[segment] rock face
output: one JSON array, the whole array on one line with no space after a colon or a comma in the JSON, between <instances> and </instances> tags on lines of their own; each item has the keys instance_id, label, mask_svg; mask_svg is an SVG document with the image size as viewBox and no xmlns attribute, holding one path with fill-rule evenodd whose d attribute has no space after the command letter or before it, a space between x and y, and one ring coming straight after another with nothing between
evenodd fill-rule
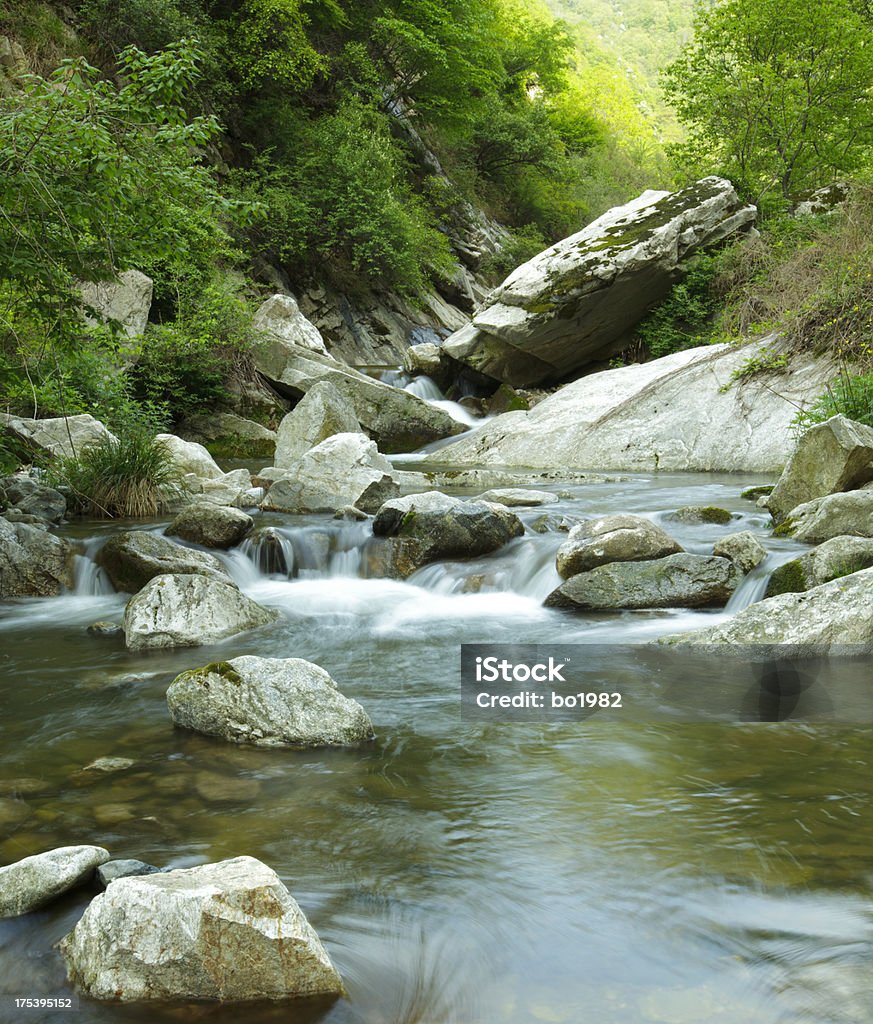
<instances>
[{"instance_id":1,"label":"rock face","mask_svg":"<svg viewBox=\"0 0 873 1024\"><path fill-rule=\"evenodd\" d=\"M379 510L373 522L374 536L391 538L386 568L391 575L405 577L424 565L438 560L473 557L494 551L524 532L524 527L516 515L505 508L480 501L464 501L434 491L388 501Z\"/></svg>"},{"instance_id":2,"label":"rock face","mask_svg":"<svg viewBox=\"0 0 873 1024\"><path fill-rule=\"evenodd\" d=\"M223 458L272 458L275 451L277 437L276 432L254 421L234 413L214 412L207 415L190 416L179 425L179 434L185 440L203 444L211 455Z\"/></svg>"},{"instance_id":3,"label":"rock face","mask_svg":"<svg viewBox=\"0 0 873 1024\"><path fill-rule=\"evenodd\" d=\"M359 433L361 428L352 406L348 399L326 380L314 385L304 396L293 410L284 417L278 428L275 465L280 468L290 468L313 447L329 437L343 433Z\"/></svg>"},{"instance_id":4,"label":"rock face","mask_svg":"<svg viewBox=\"0 0 873 1024\"><path fill-rule=\"evenodd\" d=\"M53 488L42 485L24 472L0 479L0 506L8 510L16 510L23 515L32 516L47 523L59 524L66 513L66 500L62 494Z\"/></svg>"},{"instance_id":5,"label":"rock face","mask_svg":"<svg viewBox=\"0 0 873 1024\"><path fill-rule=\"evenodd\" d=\"M667 638L662 642L688 644L787 644L796 645L796 653L824 653L833 645L859 645L857 653L873 651L873 602L869 599L873 582L873 569L867 569L814 588L803 594L793 593L772 597L756 603L739 612L728 621L712 628Z\"/></svg>"},{"instance_id":6,"label":"rock face","mask_svg":"<svg viewBox=\"0 0 873 1024\"><path fill-rule=\"evenodd\" d=\"M604 564L615 562L654 560L682 552L681 546L662 529L650 521L634 515L619 514L607 516L574 526L558 551L556 564L559 574L565 579Z\"/></svg>"},{"instance_id":7,"label":"rock face","mask_svg":"<svg viewBox=\"0 0 873 1024\"><path fill-rule=\"evenodd\" d=\"M328 356L293 346L280 349L259 344L253 352L256 368L282 393L299 399L320 381L327 381L335 386L351 405L358 421L377 443L382 451L391 453L411 451L427 443L461 433L465 428L444 411L403 390L370 378Z\"/></svg>"},{"instance_id":8,"label":"rock face","mask_svg":"<svg viewBox=\"0 0 873 1024\"><path fill-rule=\"evenodd\" d=\"M197 502L183 509L174 519L167 528L167 535L181 536L184 540L211 548L226 549L240 543L255 525L252 517L236 508L218 505L207 502Z\"/></svg>"},{"instance_id":9,"label":"rock face","mask_svg":"<svg viewBox=\"0 0 873 1024\"><path fill-rule=\"evenodd\" d=\"M56 596L63 588L73 586L72 549L66 541L40 528L22 523L10 523L0 517L0 598L43 596Z\"/></svg>"},{"instance_id":10,"label":"rock face","mask_svg":"<svg viewBox=\"0 0 873 1024\"><path fill-rule=\"evenodd\" d=\"M789 376L763 375L742 384L732 383L732 375L776 341L771 338L739 348L725 345L705 346L680 352L648 363L594 373L560 389L528 411L505 413L465 438L427 457L424 463L521 466L530 468L649 471L666 470L780 472L794 448L792 422L798 406L817 399L833 372L833 365L808 357L795 358Z\"/></svg>"},{"instance_id":11,"label":"rock face","mask_svg":"<svg viewBox=\"0 0 873 1024\"><path fill-rule=\"evenodd\" d=\"M0 430L30 450L56 456L73 456L91 445L109 440L116 440L114 435L99 421L88 414L36 420L0 413Z\"/></svg>"},{"instance_id":12,"label":"rock face","mask_svg":"<svg viewBox=\"0 0 873 1024\"><path fill-rule=\"evenodd\" d=\"M777 523L782 521L792 509L820 497L837 492L849 491L859 487L873 479L873 429L839 415L811 428L804 433L766 504Z\"/></svg>"},{"instance_id":13,"label":"rock face","mask_svg":"<svg viewBox=\"0 0 873 1024\"><path fill-rule=\"evenodd\" d=\"M129 601L124 613L123 624L126 645L131 650L197 646L218 641L272 622L279 616L278 612L261 606L241 593L235 584L198 575L176 575L157 576Z\"/></svg>"},{"instance_id":14,"label":"rock face","mask_svg":"<svg viewBox=\"0 0 873 1024\"><path fill-rule=\"evenodd\" d=\"M586 609L626 609L723 606L736 588L737 574L732 563L726 559L709 556L681 553L651 561L639 562L613 562L573 576L549 595L544 604L551 607Z\"/></svg>"},{"instance_id":15,"label":"rock face","mask_svg":"<svg viewBox=\"0 0 873 1024\"><path fill-rule=\"evenodd\" d=\"M288 470L288 476L273 483L261 505L266 510L293 512L332 512L345 505L353 505L367 512L374 511L387 499L399 494L399 485L393 480L390 463L379 452L375 443L361 433L342 433L333 435L311 449Z\"/></svg>"},{"instance_id":16,"label":"rock face","mask_svg":"<svg viewBox=\"0 0 873 1024\"><path fill-rule=\"evenodd\" d=\"M330 675L317 665L301 659L271 659L243 656L183 673L174 680L167 692L168 706L175 725L238 743L265 746L321 747L356 744L373 738L372 724L360 704L342 695Z\"/></svg>"},{"instance_id":17,"label":"rock face","mask_svg":"<svg viewBox=\"0 0 873 1024\"><path fill-rule=\"evenodd\" d=\"M757 208L742 205L729 181L711 176L677 193L648 191L624 206L609 211L582 230L541 253L517 269L487 297L469 325L450 337L443 346L448 355L480 372L516 387L559 382L593 361L606 359L626 342L627 333L668 290L680 274L681 262L692 252L753 226Z\"/></svg>"},{"instance_id":18,"label":"rock face","mask_svg":"<svg viewBox=\"0 0 873 1024\"><path fill-rule=\"evenodd\" d=\"M280 359L280 353L288 346L299 348L326 355L327 351L320 333L316 327L302 314L294 297L288 294L274 294L259 307L253 320L253 329L260 334L260 348L273 347Z\"/></svg>"},{"instance_id":19,"label":"rock face","mask_svg":"<svg viewBox=\"0 0 873 1024\"><path fill-rule=\"evenodd\" d=\"M221 562L210 554L183 547L155 533L145 530L124 531L111 537L96 554L95 561L105 571L116 590L135 593L156 577L169 574L178 575L199 574L227 583L231 582Z\"/></svg>"},{"instance_id":20,"label":"rock face","mask_svg":"<svg viewBox=\"0 0 873 1024\"><path fill-rule=\"evenodd\" d=\"M71 981L91 998L126 1001L174 999L242 1001L343 992L342 982L313 929L276 873L252 857L239 857L232 860L144 876L118 879L93 900L74 929L59 944Z\"/></svg>"},{"instance_id":21,"label":"rock face","mask_svg":"<svg viewBox=\"0 0 873 1024\"><path fill-rule=\"evenodd\" d=\"M713 548L713 554L718 557L726 558L733 562L741 574L745 575L749 573L767 557L766 549L762 546L754 534L749 531L744 531L733 534L727 535L716 542Z\"/></svg>"},{"instance_id":22,"label":"rock face","mask_svg":"<svg viewBox=\"0 0 873 1024\"><path fill-rule=\"evenodd\" d=\"M832 494L803 504L793 509L784 519L777 532L792 536L797 540L807 543L821 543L838 536L873 537L873 490L860 490Z\"/></svg>"},{"instance_id":23,"label":"rock face","mask_svg":"<svg viewBox=\"0 0 873 1024\"><path fill-rule=\"evenodd\" d=\"M148 316L152 301L153 287L152 279L135 268L121 273L116 281L96 282L84 282L79 285L79 290L85 304L94 309L101 321L116 321L129 339L143 334L148 321Z\"/></svg>"},{"instance_id":24,"label":"rock face","mask_svg":"<svg viewBox=\"0 0 873 1024\"><path fill-rule=\"evenodd\" d=\"M29 857L0 869L0 918L14 917L38 909L62 894L88 880L98 866L109 860L110 855L107 850L96 846L71 846L59 848Z\"/></svg>"},{"instance_id":25,"label":"rock face","mask_svg":"<svg viewBox=\"0 0 873 1024\"><path fill-rule=\"evenodd\" d=\"M787 593L803 592L831 581L873 566L873 539L850 536L839 536L831 539L798 558L784 564L775 569L768 581L766 597Z\"/></svg>"}]
</instances>

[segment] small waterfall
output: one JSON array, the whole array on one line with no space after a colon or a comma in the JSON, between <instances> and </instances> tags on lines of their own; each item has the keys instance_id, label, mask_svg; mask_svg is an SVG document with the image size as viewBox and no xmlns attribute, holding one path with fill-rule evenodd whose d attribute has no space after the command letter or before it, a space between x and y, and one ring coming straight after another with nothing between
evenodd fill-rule
<instances>
[{"instance_id":1,"label":"small waterfall","mask_svg":"<svg viewBox=\"0 0 873 1024\"><path fill-rule=\"evenodd\" d=\"M429 376L422 375L416 377L403 386L404 390L445 411L455 420L468 426L478 426L486 422L489 417L476 416L468 409L457 402L446 399L439 387Z\"/></svg>"},{"instance_id":2,"label":"small waterfall","mask_svg":"<svg viewBox=\"0 0 873 1024\"><path fill-rule=\"evenodd\" d=\"M97 565L95 558L97 552L105 542L105 537L88 539L85 543L83 553L74 555L74 580L71 593L77 596L104 596L116 592L104 570Z\"/></svg>"},{"instance_id":3,"label":"small waterfall","mask_svg":"<svg viewBox=\"0 0 873 1024\"><path fill-rule=\"evenodd\" d=\"M371 525L367 523L341 523L299 527L266 527L257 531L244 541L237 551L239 557L245 561L255 576L285 579L356 577L360 575L363 547L371 535Z\"/></svg>"},{"instance_id":4,"label":"small waterfall","mask_svg":"<svg viewBox=\"0 0 873 1024\"><path fill-rule=\"evenodd\" d=\"M799 550L789 550L785 551L771 552L759 565L743 578L726 605L725 611L731 614L738 612L759 601L764 597L770 577L777 568L786 562L798 557Z\"/></svg>"},{"instance_id":5,"label":"small waterfall","mask_svg":"<svg viewBox=\"0 0 873 1024\"><path fill-rule=\"evenodd\" d=\"M442 392L433 379L425 375L415 377L402 389L427 401L442 401L445 397Z\"/></svg>"}]
</instances>

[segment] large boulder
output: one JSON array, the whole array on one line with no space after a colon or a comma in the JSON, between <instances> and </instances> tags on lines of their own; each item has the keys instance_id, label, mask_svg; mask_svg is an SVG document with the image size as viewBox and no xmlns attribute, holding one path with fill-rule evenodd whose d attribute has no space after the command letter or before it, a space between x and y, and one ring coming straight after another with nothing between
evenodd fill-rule
<instances>
[{"instance_id":1,"label":"large boulder","mask_svg":"<svg viewBox=\"0 0 873 1024\"><path fill-rule=\"evenodd\" d=\"M211 548L226 549L239 544L252 529L255 523L252 517L236 508L213 504L209 502L195 502L179 512L167 528L166 533L171 536L180 536L184 540Z\"/></svg>"},{"instance_id":2,"label":"large boulder","mask_svg":"<svg viewBox=\"0 0 873 1024\"><path fill-rule=\"evenodd\" d=\"M98 420L89 414L43 419L32 419L0 413L0 430L29 451L56 456L71 457L79 454L88 447L103 442L116 440L115 436Z\"/></svg>"},{"instance_id":3,"label":"large boulder","mask_svg":"<svg viewBox=\"0 0 873 1024\"><path fill-rule=\"evenodd\" d=\"M837 492L850 491L873 479L873 428L838 415L811 428L804 433L767 501L767 506L777 523L782 521L791 510L814 499Z\"/></svg>"},{"instance_id":4,"label":"large boulder","mask_svg":"<svg viewBox=\"0 0 873 1024\"><path fill-rule=\"evenodd\" d=\"M439 560L474 557L495 551L511 540L522 535L525 529L517 516L505 507L480 501L465 501L434 491L387 501L379 510L373 522L373 532L376 537L391 538L383 560L385 572L393 576L406 577L423 565Z\"/></svg>"},{"instance_id":5,"label":"large boulder","mask_svg":"<svg viewBox=\"0 0 873 1024\"><path fill-rule=\"evenodd\" d=\"M195 574L185 575L158 575L128 601L122 624L127 647L131 650L198 646L216 642L275 621L280 616L277 611L263 607L241 593L235 584Z\"/></svg>"},{"instance_id":6,"label":"large boulder","mask_svg":"<svg viewBox=\"0 0 873 1024\"><path fill-rule=\"evenodd\" d=\"M411 393L376 380L330 357L292 345L277 349L258 344L253 353L256 367L281 393L299 399L320 381L328 381L347 399L361 425L385 452L408 452L430 442L459 434L467 429L442 409L429 404Z\"/></svg>"},{"instance_id":7,"label":"large boulder","mask_svg":"<svg viewBox=\"0 0 873 1024\"><path fill-rule=\"evenodd\" d=\"M84 304L96 313L99 321L117 323L128 339L144 334L152 301L153 289L153 280L139 270L131 269L119 274L117 280L97 282L81 282L79 288ZM95 322L89 315L89 322Z\"/></svg>"},{"instance_id":8,"label":"large boulder","mask_svg":"<svg viewBox=\"0 0 873 1024\"><path fill-rule=\"evenodd\" d=\"M873 539L853 536L838 536L827 541L798 558L785 563L775 569L769 578L765 597L786 593L803 592L831 581L873 566Z\"/></svg>"},{"instance_id":9,"label":"large boulder","mask_svg":"<svg viewBox=\"0 0 873 1024\"><path fill-rule=\"evenodd\" d=\"M735 377L750 360L762 359L777 341L773 337L741 347L719 345L696 347L649 362L591 374L564 387L527 411L505 413L466 437L426 457L423 463L447 463L455 465L498 465L560 470L576 469L645 471L660 470L779 473L794 449L793 421L798 407L816 399L833 373L833 365L810 356L794 356L788 376L763 373L742 384Z\"/></svg>"},{"instance_id":10,"label":"large boulder","mask_svg":"<svg viewBox=\"0 0 873 1024\"><path fill-rule=\"evenodd\" d=\"M550 607L581 609L627 609L724 606L736 587L738 577L733 563L724 558L686 553L679 553L652 561L638 562L611 562L571 577L549 595L544 604Z\"/></svg>"},{"instance_id":11,"label":"large boulder","mask_svg":"<svg viewBox=\"0 0 873 1024\"><path fill-rule=\"evenodd\" d=\"M329 437L343 433L360 433L361 427L350 401L327 380L314 385L304 396L293 410L284 417L278 428L274 463L277 468L290 468L313 447Z\"/></svg>"},{"instance_id":12,"label":"large boulder","mask_svg":"<svg viewBox=\"0 0 873 1024\"><path fill-rule=\"evenodd\" d=\"M68 846L31 856L10 865L0 868L0 918L14 917L38 909L69 890L89 880L99 866L109 860L110 853L101 847L93 846Z\"/></svg>"},{"instance_id":13,"label":"large boulder","mask_svg":"<svg viewBox=\"0 0 873 1024\"><path fill-rule=\"evenodd\" d=\"M606 516L574 526L558 551L556 563L559 574L565 579L607 563L616 562L653 560L682 552L682 547L660 527L650 521L636 515L621 514Z\"/></svg>"},{"instance_id":14,"label":"large boulder","mask_svg":"<svg viewBox=\"0 0 873 1024\"><path fill-rule=\"evenodd\" d=\"M167 703L175 725L238 743L265 746L319 747L355 744L373 738L372 724L360 704L342 695L330 675L316 664L297 658L277 659L244 656L185 672L176 678L167 690Z\"/></svg>"},{"instance_id":15,"label":"large boulder","mask_svg":"<svg viewBox=\"0 0 873 1024\"><path fill-rule=\"evenodd\" d=\"M605 359L626 344L628 332L663 298L680 275L683 261L693 252L753 226L757 208L742 203L729 181L711 176L675 193L648 191L626 205L612 209L580 231L549 248L515 270L483 303L471 323L443 343L446 354L482 373L515 387L561 382L591 362Z\"/></svg>"},{"instance_id":16,"label":"large boulder","mask_svg":"<svg viewBox=\"0 0 873 1024\"><path fill-rule=\"evenodd\" d=\"M188 417L178 426L179 436L185 440L202 444L212 456L223 458L271 459L275 451L277 438L276 432L252 420L231 412L212 412Z\"/></svg>"},{"instance_id":17,"label":"large boulder","mask_svg":"<svg viewBox=\"0 0 873 1024\"><path fill-rule=\"evenodd\" d=\"M311 449L287 471L288 475L272 484L262 504L262 509L295 513L333 511L345 505L353 505L367 512L374 511L386 500L400 493L399 485L393 480L391 464L379 452L375 443L361 433L341 433L329 437Z\"/></svg>"},{"instance_id":18,"label":"large boulder","mask_svg":"<svg viewBox=\"0 0 873 1024\"><path fill-rule=\"evenodd\" d=\"M853 645L855 653L873 653L873 602L869 599L873 586L873 569L867 569L819 586L805 593L787 593L760 601L744 609L722 624L695 632L664 638L663 642L671 644L717 645L766 645L779 644L794 645L792 653L825 653L832 646Z\"/></svg>"},{"instance_id":19,"label":"large boulder","mask_svg":"<svg viewBox=\"0 0 873 1024\"><path fill-rule=\"evenodd\" d=\"M22 515L33 516L47 523L59 524L66 513L66 499L59 491L44 485L25 473L18 473L0 480L0 508L8 509L17 509Z\"/></svg>"},{"instance_id":20,"label":"large boulder","mask_svg":"<svg viewBox=\"0 0 873 1024\"><path fill-rule=\"evenodd\" d=\"M219 480L224 474L205 447L197 442L187 441L175 435L162 433L157 435L155 439L157 443L161 444L178 472L184 476L194 476L198 481Z\"/></svg>"},{"instance_id":21,"label":"large boulder","mask_svg":"<svg viewBox=\"0 0 873 1024\"><path fill-rule=\"evenodd\" d=\"M41 528L23 523L11 523L0 517L0 598L56 596L65 588L71 587L73 582L73 553L67 542Z\"/></svg>"},{"instance_id":22,"label":"large boulder","mask_svg":"<svg viewBox=\"0 0 873 1024\"><path fill-rule=\"evenodd\" d=\"M95 561L106 573L116 590L134 594L156 577L170 574L177 575L198 574L227 583L231 582L221 562L213 555L179 545L154 532L146 530L131 530L114 535L96 552Z\"/></svg>"},{"instance_id":23,"label":"large boulder","mask_svg":"<svg viewBox=\"0 0 873 1024\"><path fill-rule=\"evenodd\" d=\"M791 510L777 529L777 533L810 544L821 543L837 536L873 537L873 490L862 489L855 491L834 493L803 504Z\"/></svg>"},{"instance_id":24,"label":"large boulder","mask_svg":"<svg viewBox=\"0 0 873 1024\"><path fill-rule=\"evenodd\" d=\"M75 928L58 944L74 986L93 998L113 1001L194 1000L248 1001L343 993L342 981L319 940L297 904L273 870L252 857L239 857L217 863L116 880L91 902Z\"/></svg>"},{"instance_id":25,"label":"large boulder","mask_svg":"<svg viewBox=\"0 0 873 1024\"><path fill-rule=\"evenodd\" d=\"M280 362L285 358L285 353L288 348L298 348L326 355L327 351L320 332L300 311L297 301L292 295L277 293L265 301L256 312L253 321L253 329L258 333L258 347L261 359Z\"/></svg>"}]
</instances>

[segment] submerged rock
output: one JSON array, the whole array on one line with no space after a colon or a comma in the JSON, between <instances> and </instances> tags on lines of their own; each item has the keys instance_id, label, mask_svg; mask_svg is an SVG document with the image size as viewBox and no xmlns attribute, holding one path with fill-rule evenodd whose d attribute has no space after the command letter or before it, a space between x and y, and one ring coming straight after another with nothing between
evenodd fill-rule
<instances>
[{"instance_id":1,"label":"submerged rock","mask_svg":"<svg viewBox=\"0 0 873 1024\"><path fill-rule=\"evenodd\" d=\"M109 860L110 854L105 848L94 846L67 846L31 856L0 869L0 918L14 917L38 909L69 890L89 880L98 866Z\"/></svg>"},{"instance_id":2,"label":"submerged rock","mask_svg":"<svg viewBox=\"0 0 873 1024\"><path fill-rule=\"evenodd\" d=\"M798 558L777 567L770 576L765 596L769 597L785 593L803 592L831 581L873 566L873 539L850 536L839 536L829 540Z\"/></svg>"},{"instance_id":3,"label":"submerged rock","mask_svg":"<svg viewBox=\"0 0 873 1024\"><path fill-rule=\"evenodd\" d=\"M252 529L255 523L252 517L236 508L204 502L195 502L179 512L167 528L167 534L180 536L185 540L211 548L226 549L240 543Z\"/></svg>"},{"instance_id":4,"label":"submerged rock","mask_svg":"<svg viewBox=\"0 0 873 1024\"><path fill-rule=\"evenodd\" d=\"M733 564L726 559L710 556L680 553L650 561L611 562L571 577L547 597L545 604L549 607L585 609L628 609L723 606L727 602L736 587L738 577Z\"/></svg>"},{"instance_id":5,"label":"submerged rock","mask_svg":"<svg viewBox=\"0 0 873 1024\"><path fill-rule=\"evenodd\" d=\"M230 583L230 579L222 563L213 555L182 546L160 535L148 530L131 530L114 535L96 552L95 561L106 573L116 590L135 593L157 576L168 575L200 574Z\"/></svg>"},{"instance_id":6,"label":"submerged rock","mask_svg":"<svg viewBox=\"0 0 873 1024\"><path fill-rule=\"evenodd\" d=\"M838 415L811 428L804 433L768 499L767 506L777 523L798 506L833 493L853 490L873 479L873 428Z\"/></svg>"},{"instance_id":7,"label":"submerged rock","mask_svg":"<svg viewBox=\"0 0 873 1024\"><path fill-rule=\"evenodd\" d=\"M73 930L59 944L72 983L91 998L122 1002L156 1000L221 1000L225 1002L276 999L319 994L341 994L342 981L315 933L291 895L272 869L252 857L240 857L222 862L150 875L117 879L91 903Z\"/></svg>"},{"instance_id":8,"label":"submerged rock","mask_svg":"<svg viewBox=\"0 0 873 1024\"><path fill-rule=\"evenodd\" d=\"M730 522L734 516L728 511L716 506L708 506L691 505L681 507L668 515L668 519L681 522L695 524L713 524L724 525Z\"/></svg>"},{"instance_id":9,"label":"submerged rock","mask_svg":"<svg viewBox=\"0 0 873 1024\"><path fill-rule=\"evenodd\" d=\"M56 596L65 588L71 587L73 582L73 554L68 542L43 529L23 523L11 523L0 517L0 598Z\"/></svg>"},{"instance_id":10,"label":"submerged rock","mask_svg":"<svg viewBox=\"0 0 873 1024\"><path fill-rule=\"evenodd\" d=\"M317 665L301 659L268 659L251 656L244 656L185 672L174 680L167 692L168 706L175 725L238 743L265 746L319 747L356 744L373 738L372 724L360 704L342 695L330 675Z\"/></svg>"},{"instance_id":11,"label":"submerged rock","mask_svg":"<svg viewBox=\"0 0 873 1024\"><path fill-rule=\"evenodd\" d=\"M218 641L275 621L280 616L277 611L263 607L241 593L234 583L198 575L174 575L158 575L128 602L123 621L126 645L131 650L198 646Z\"/></svg>"},{"instance_id":12,"label":"submerged rock","mask_svg":"<svg viewBox=\"0 0 873 1024\"><path fill-rule=\"evenodd\" d=\"M556 564L558 572L564 579L611 562L644 561L658 559L683 551L682 547L662 529L651 521L635 515L620 514L606 516L574 526L570 531L567 539L558 550Z\"/></svg>"},{"instance_id":13,"label":"submerged rock","mask_svg":"<svg viewBox=\"0 0 873 1024\"><path fill-rule=\"evenodd\" d=\"M285 469L290 468L312 448L327 438L337 434L361 432L361 428L351 402L329 381L322 381L310 388L293 410L285 416L279 426L275 456L275 467Z\"/></svg>"},{"instance_id":14,"label":"submerged rock","mask_svg":"<svg viewBox=\"0 0 873 1024\"><path fill-rule=\"evenodd\" d=\"M790 536L804 543L820 543L839 536L873 537L873 490L859 490L832 494L806 503L792 509L775 531L777 535Z\"/></svg>"},{"instance_id":15,"label":"submerged rock","mask_svg":"<svg viewBox=\"0 0 873 1024\"><path fill-rule=\"evenodd\" d=\"M716 556L729 559L743 575L748 574L767 557L767 552L751 531L744 531L728 535L715 542L712 553Z\"/></svg>"}]
</instances>

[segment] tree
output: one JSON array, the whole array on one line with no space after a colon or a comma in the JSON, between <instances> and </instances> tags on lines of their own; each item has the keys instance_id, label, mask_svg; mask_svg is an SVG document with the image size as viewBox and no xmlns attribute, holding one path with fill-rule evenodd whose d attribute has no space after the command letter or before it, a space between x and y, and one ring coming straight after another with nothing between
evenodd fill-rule
<instances>
[{"instance_id":1,"label":"tree","mask_svg":"<svg viewBox=\"0 0 873 1024\"><path fill-rule=\"evenodd\" d=\"M720 160L725 170L755 192L763 193L777 186L786 197L796 190L825 183L841 172L849 172L867 162L873 135L873 31L852 0L820 0L812 9L805 0L727 0L698 10L695 37L665 73L665 91L691 133L691 148Z\"/></svg>"}]
</instances>

